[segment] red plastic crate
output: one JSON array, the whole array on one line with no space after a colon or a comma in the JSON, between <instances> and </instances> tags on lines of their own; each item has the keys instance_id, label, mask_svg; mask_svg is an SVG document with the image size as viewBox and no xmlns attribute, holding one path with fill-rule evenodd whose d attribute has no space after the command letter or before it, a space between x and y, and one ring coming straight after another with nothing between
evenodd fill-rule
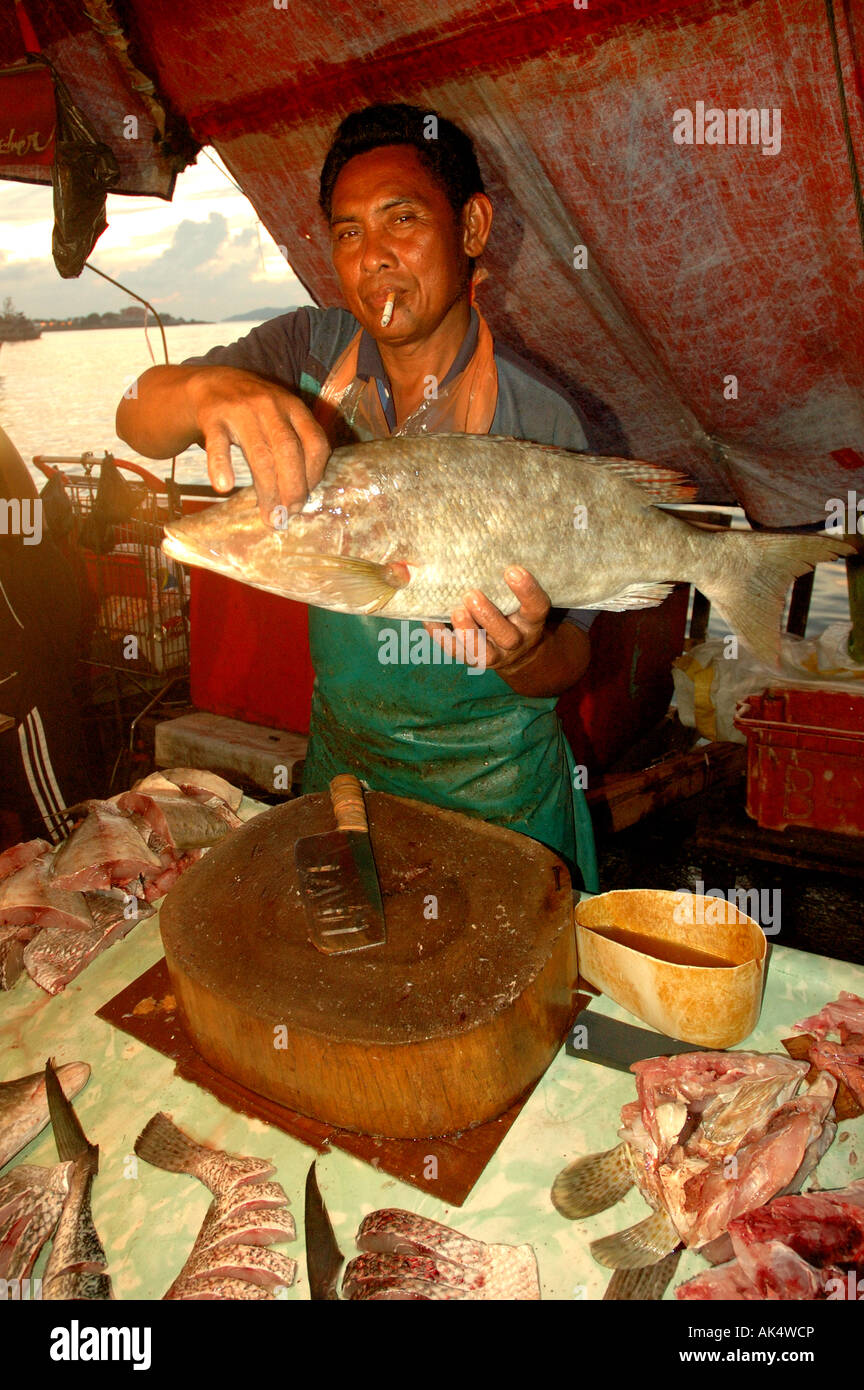
<instances>
[{"instance_id":1,"label":"red plastic crate","mask_svg":"<svg viewBox=\"0 0 864 1390\"><path fill-rule=\"evenodd\" d=\"M735 723L746 735L748 744L747 811L763 828L784 829L788 826L810 827L847 835L864 836L864 695L796 688L769 690L738 705Z\"/></svg>"}]
</instances>

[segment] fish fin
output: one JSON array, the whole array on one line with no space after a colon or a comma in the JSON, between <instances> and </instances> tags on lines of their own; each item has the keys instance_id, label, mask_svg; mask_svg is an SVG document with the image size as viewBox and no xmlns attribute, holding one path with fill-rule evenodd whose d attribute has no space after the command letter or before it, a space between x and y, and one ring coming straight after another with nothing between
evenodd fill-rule
<instances>
[{"instance_id":1,"label":"fish fin","mask_svg":"<svg viewBox=\"0 0 864 1390\"><path fill-rule=\"evenodd\" d=\"M613 1269L643 1269L655 1264L681 1244L681 1237L665 1210L659 1210L638 1224L609 1236L591 1242L590 1249L592 1256L598 1263Z\"/></svg>"},{"instance_id":2,"label":"fish fin","mask_svg":"<svg viewBox=\"0 0 864 1390\"><path fill-rule=\"evenodd\" d=\"M713 580L695 581L750 650L763 661L779 669L781 656L781 625L788 590L794 579L814 568L818 564L851 553L854 548L841 539L827 536L778 535L731 530L711 536L711 542L717 549L719 564L715 564Z\"/></svg>"},{"instance_id":3,"label":"fish fin","mask_svg":"<svg viewBox=\"0 0 864 1390\"><path fill-rule=\"evenodd\" d=\"M635 1183L628 1144L623 1143L608 1151L589 1155L573 1162L558 1174L552 1186L551 1197L553 1204L560 1214L571 1220L586 1217L607 1209L622 1199Z\"/></svg>"},{"instance_id":4,"label":"fish fin","mask_svg":"<svg viewBox=\"0 0 864 1390\"><path fill-rule=\"evenodd\" d=\"M691 500L698 495L698 487L685 473L662 466L636 460L599 458L598 464L614 473L624 481L634 484L651 497L653 503L670 503Z\"/></svg>"},{"instance_id":5,"label":"fish fin","mask_svg":"<svg viewBox=\"0 0 864 1390\"><path fill-rule=\"evenodd\" d=\"M618 457L592 455L579 451L564 450L560 446L543 444L502 436L483 436L484 442L506 445L518 445L527 452L545 451L551 454L570 455L599 468L608 469L625 481L640 487L655 503L662 502L668 503L691 500L698 495L698 484L680 471L649 462Z\"/></svg>"},{"instance_id":6,"label":"fish fin","mask_svg":"<svg viewBox=\"0 0 864 1390\"><path fill-rule=\"evenodd\" d=\"M401 575L405 567L377 563L359 558L297 554L286 558L286 572L290 570L292 594L300 601L349 612L371 614L385 607L405 581Z\"/></svg>"},{"instance_id":7,"label":"fish fin","mask_svg":"<svg viewBox=\"0 0 864 1390\"><path fill-rule=\"evenodd\" d=\"M587 609L592 609L615 612L653 607L663 602L673 590L675 584L658 582L631 585L605 600L590 604L582 605Z\"/></svg>"},{"instance_id":8,"label":"fish fin","mask_svg":"<svg viewBox=\"0 0 864 1390\"><path fill-rule=\"evenodd\" d=\"M658 1301L673 1278L683 1251L679 1248L671 1252L653 1265L638 1269L616 1269L603 1296L603 1301Z\"/></svg>"},{"instance_id":9,"label":"fish fin","mask_svg":"<svg viewBox=\"0 0 864 1390\"><path fill-rule=\"evenodd\" d=\"M159 1112L152 1117L136 1140L134 1146L135 1154L151 1165L168 1171L194 1173L201 1160L201 1147L189 1139L164 1112Z\"/></svg>"},{"instance_id":10,"label":"fish fin","mask_svg":"<svg viewBox=\"0 0 864 1390\"><path fill-rule=\"evenodd\" d=\"M51 1123L60 1160L65 1161L86 1157L90 1172L98 1172L98 1146L91 1145L85 1135L70 1100L66 1096L58 1078L52 1059L46 1062L45 1083Z\"/></svg>"}]
</instances>

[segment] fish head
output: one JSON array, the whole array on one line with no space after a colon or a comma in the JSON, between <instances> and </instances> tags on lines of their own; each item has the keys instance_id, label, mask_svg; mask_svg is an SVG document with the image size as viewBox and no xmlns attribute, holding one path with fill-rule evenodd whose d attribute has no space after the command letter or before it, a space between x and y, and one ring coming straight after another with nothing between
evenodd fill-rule
<instances>
[{"instance_id":1,"label":"fish head","mask_svg":"<svg viewBox=\"0 0 864 1390\"><path fill-rule=\"evenodd\" d=\"M246 488L227 501L167 524L162 549L175 560L221 574L260 589L299 601L348 612L372 612L383 606L395 589L407 582L407 571L389 568L398 548L388 518L388 500L383 489L361 464L349 460L341 466L329 466L323 481L313 490L300 512L289 515L286 509L275 508L272 526L261 517L254 488Z\"/></svg>"}]
</instances>

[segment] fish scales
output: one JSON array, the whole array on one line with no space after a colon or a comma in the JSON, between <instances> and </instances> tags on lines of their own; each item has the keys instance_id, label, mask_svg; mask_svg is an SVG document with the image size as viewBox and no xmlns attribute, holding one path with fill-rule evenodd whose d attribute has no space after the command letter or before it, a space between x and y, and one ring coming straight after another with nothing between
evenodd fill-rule
<instances>
[{"instance_id":1,"label":"fish scales","mask_svg":"<svg viewBox=\"0 0 864 1390\"><path fill-rule=\"evenodd\" d=\"M94 1173L91 1153L85 1153L73 1161L68 1194L60 1218L43 1278L42 1295L45 1300L65 1301L71 1299L112 1299L113 1295L110 1279L106 1272L106 1255L93 1221L91 1206L91 1190Z\"/></svg>"},{"instance_id":2,"label":"fish scales","mask_svg":"<svg viewBox=\"0 0 864 1390\"><path fill-rule=\"evenodd\" d=\"M322 479L299 512L273 528L261 519L253 487L222 503L168 525L163 548L173 558L300 601L347 613L379 613L397 619L447 620L469 590L480 589L508 616L519 604L502 576L509 565L520 564L534 575L555 607L623 610L659 604L677 580L697 585L752 650L773 663L779 660L781 618L789 585L799 574L851 550L840 538L705 530L652 505L692 496L679 474L636 461L602 458L494 436L433 435L372 441L334 450Z\"/></svg>"}]
</instances>

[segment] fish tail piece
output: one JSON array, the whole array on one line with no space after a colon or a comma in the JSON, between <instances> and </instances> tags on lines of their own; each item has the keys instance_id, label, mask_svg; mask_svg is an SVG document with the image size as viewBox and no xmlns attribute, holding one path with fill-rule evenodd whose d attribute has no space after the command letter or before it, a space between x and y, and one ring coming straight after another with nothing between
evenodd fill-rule
<instances>
[{"instance_id":1,"label":"fish tail piece","mask_svg":"<svg viewBox=\"0 0 864 1390\"><path fill-rule=\"evenodd\" d=\"M153 1166L172 1172L197 1175L196 1171L205 1155L200 1146L186 1136L165 1113L159 1112L152 1117L136 1140L134 1150L137 1156Z\"/></svg>"},{"instance_id":2,"label":"fish tail piece","mask_svg":"<svg viewBox=\"0 0 864 1390\"><path fill-rule=\"evenodd\" d=\"M769 665L779 668L781 651L781 625L787 593L791 583L817 565L850 553L853 548L839 537L781 535L732 531L716 536L722 558L716 584L706 584L705 591L734 631L757 656Z\"/></svg>"},{"instance_id":3,"label":"fish tail piece","mask_svg":"<svg viewBox=\"0 0 864 1390\"><path fill-rule=\"evenodd\" d=\"M572 1220L589 1216L607 1209L622 1199L634 1184L634 1179L629 1147L625 1142L610 1150L586 1156L573 1162L559 1173L552 1186L551 1197L553 1204L560 1214Z\"/></svg>"},{"instance_id":4,"label":"fish tail piece","mask_svg":"<svg viewBox=\"0 0 864 1390\"><path fill-rule=\"evenodd\" d=\"M679 1247L654 1264L640 1269L619 1269L615 1270L603 1296L603 1301L659 1301L675 1274L682 1252Z\"/></svg>"},{"instance_id":5,"label":"fish tail piece","mask_svg":"<svg viewBox=\"0 0 864 1390\"><path fill-rule=\"evenodd\" d=\"M680 1235L666 1212L661 1210L654 1213L638 1224L609 1236L593 1241L590 1246L591 1254L598 1263L613 1269L637 1270L646 1268L657 1263L681 1244Z\"/></svg>"}]
</instances>

